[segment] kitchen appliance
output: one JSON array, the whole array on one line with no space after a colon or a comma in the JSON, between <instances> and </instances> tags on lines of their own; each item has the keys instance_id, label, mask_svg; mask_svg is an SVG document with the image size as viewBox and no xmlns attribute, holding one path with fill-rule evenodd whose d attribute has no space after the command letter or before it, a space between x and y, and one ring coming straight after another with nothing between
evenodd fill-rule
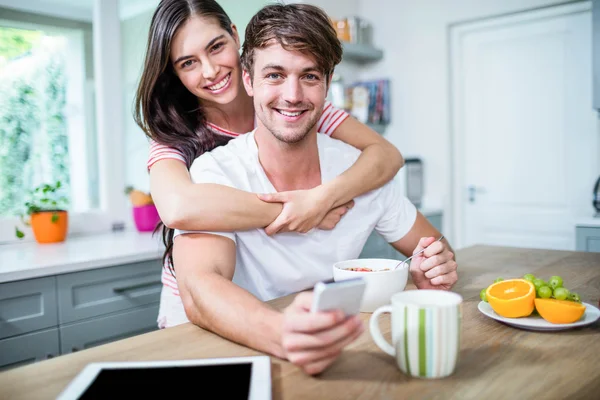
<instances>
[{"instance_id":1,"label":"kitchen appliance","mask_svg":"<svg viewBox=\"0 0 600 400\"><path fill-rule=\"evenodd\" d=\"M423 177L423 164L421 158L407 158L405 160L406 188L406 197L418 208L420 208L422 201L424 188Z\"/></svg>"},{"instance_id":2,"label":"kitchen appliance","mask_svg":"<svg viewBox=\"0 0 600 400\"><path fill-rule=\"evenodd\" d=\"M596 211L596 216L600 218L600 177L599 177L595 184L593 192L593 201L592 203Z\"/></svg>"}]
</instances>

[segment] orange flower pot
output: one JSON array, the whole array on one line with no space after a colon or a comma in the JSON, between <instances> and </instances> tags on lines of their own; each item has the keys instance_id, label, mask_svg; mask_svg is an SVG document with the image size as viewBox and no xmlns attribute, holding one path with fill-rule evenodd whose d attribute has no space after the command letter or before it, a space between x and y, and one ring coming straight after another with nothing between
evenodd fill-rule
<instances>
[{"instance_id":1,"label":"orange flower pot","mask_svg":"<svg viewBox=\"0 0 600 400\"><path fill-rule=\"evenodd\" d=\"M68 227L68 213L65 211L44 211L40 212L34 213L30 215L30 222L35 238L38 243L55 243L64 241L66 238ZM53 215L55 215L59 218L54 217L55 221L53 223Z\"/></svg>"}]
</instances>

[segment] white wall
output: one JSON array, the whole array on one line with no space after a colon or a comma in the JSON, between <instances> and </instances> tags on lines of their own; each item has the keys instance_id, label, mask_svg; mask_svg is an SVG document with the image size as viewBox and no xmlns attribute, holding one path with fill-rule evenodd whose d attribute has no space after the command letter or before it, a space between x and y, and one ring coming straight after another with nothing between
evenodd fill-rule
<instances>
[{"instance_id":1,"label":"white wall","mask_svg":"<svg viewBox=\"0 0 600 400\"><path fill-rule=\"evenodd\" d=\"M360 77L364 79L386 77L392 79L392 122L384 135L401 150L406 157L417 156L424 160L425 174L425 189L424 208L443 208L445 213L445 231L451 232L451 171L449 117L450 113L449 96L449 61L448 34L450 25L463 22L564 3L558 0L319 0L305 0L300 2L315 4L323 8L331 17L338 18L353 15L360 15L373 23L373 43L386 52L382 61L360 69ZM123 22L123 32L129 32L123 47L124 56L128 59L125 82L131 89L132 79L139 67L134 64L140 62L146 41L147 26L143 27L143 23L149 23L151 12L135 18L137 29L131 26L133 19ZM127 130L128 182L145 189L148 185L145 163L146 150L142 133L130 124ZM241 33L252 15L270 0L223 0L219 2L237 25ZM126 101L126 119L131 115L131 101Z\"/></svg>"},{"instance_id":2,"label":"white wall","mask_svg":"<svg viewBox=\"0 0 600 400\"><path fill-rule=\"evenodd\" d=\"M122 21L121 26L121 31L123 70L125 137L125 145L126 183L144 191L149 191L149 179L146 168L148 152L148 142L142 130L138 128L133 119L133 103L143 64L145 54L148 32L154 9ZM232 21L238 28L242 42L246 26L252 16L269 1L265 0L245 0L242 4L237 0L220 0L219 3L227 13Z\"/></svg>"},{"instance_id":3,"label":"white wall","mask_svg":"<svg viewBox=\"0 0 600 400\"><path fill-rule=\"evenodd\" d=\"M218 2L228 15L233 23L236 25L240 38L240 42L243 43L244 39L245 28L253 15L257 12L265 5L274 2L269 0L218 0Z\"/></svg>"},{"instance_id":4,"label":"white wall","mask_svg":"<svg viewBox=\"0 0 600 400\"><path fill-rule=\"evenodd\" d=\"M153 12L146 12L121 22L121 45L123 69L122 73L123 93L124 98L123 103L124 109L123 113L125 138L125 158L126 172L125 179L127 185L132 185L140 190L149 191L149 178L147 173L146 164L148 156L148 142L143 131L138 127L133 118L133 109L135 96L144 60L149 27Z\"/></svg>"},{"instance_id":5,"label":"white wall","mask_svg":"<svg viewBox=\"0 0 600 400\"><path fill-rule=\"evenodd\" d=\"M392 81L392 122L386 132L386 137L396 145L406 157L417 156L424 160L425 178L425 188L424 207L443 207L445 214L444 231L451 233L451 171L449 118L450 114L449 95L449 25L462 22L497 16L566 2L556 0L360 0L360 15L373 23L374 44L385 51L384 60L365 69L362 78L389 77Z\"/></svg>"},{"instance_id":6,"label":"white wall","mask_svg":"<svg viewBox=\"0 0 600 400\"><path fill-rule=\"evenodd\" d=\"M338 19L351 16L356 15L360 12L361 0L302 0L298 1L286 1L286 3L303 3L312 4L321 7L330 17ZM394 0L388 0L391 2Z\"/></svg>"}]
</instances>

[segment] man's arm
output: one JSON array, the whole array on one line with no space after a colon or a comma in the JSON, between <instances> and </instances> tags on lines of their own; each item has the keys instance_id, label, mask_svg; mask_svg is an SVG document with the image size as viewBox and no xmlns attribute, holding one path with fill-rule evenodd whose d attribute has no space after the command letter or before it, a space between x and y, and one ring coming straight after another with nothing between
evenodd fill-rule
<instances>
[{"instance_id":1,"label":"man's arm","mask_svg":"<svg viewBox=\"0 0 600 400\"><path fill-rule=\"evenodd\" d=\"M436 241L442 234L417 210L417 215L413 226L407 234L399 240L390 244L397 250L408 257L412 255L419 242L420 239L424 237L435 237ZM443 241L450 250L453 251L445 237L442 241Z\"/></svg>"},{"instance_id":2,"label":"man's arm","mask_svg":"<svg viewBox=\"0 0 600 400\"><path fill-rule=\"evenodd\" d=\"M409 256L420 251L424 248L427 248L421 255L417 256L411 260L410 269L413 282L420 289L442 289L449 290L456 282L458 278L456 270L457 265L452 248L445 238L439 242L435 241L442 235L421 213L417 211L416 219L410 231L401 239L390 244L403 254Z\"/></svg>"},{"instance_id":3,"label":"man's arm","mask_svg":"<svg viewBox=\"0 0 600 400\"><path fill-rule=\"evenodd\" d=\"M232 283L236 259L235 243L230 239L219 235L200 233L194 233L175 236L173 257L178 286L187 316L192 323L241 344L284 358L281 342L282 313L270 308L247 291Z\"/></svg>"},{"instance_id":4,"label":"man's arm","mask_svg":"<svg viewBox=\"0 0 600 400\"><path fill-rule=\"evenodd\" d=\"M179 290L188 318L193 323L233 341L290 361L299 366L308 374L318 374L335 361L345 346L360 336L364 328L358 315L347 319L341 311L331 312L309 313L313 293L300 293L289 307L282 313L273 309L231 281L235 272L236 255L234 242L229 238L219 235L199 233L177 235L174 242L174 262Z\"/></svg>"}]
</instances>

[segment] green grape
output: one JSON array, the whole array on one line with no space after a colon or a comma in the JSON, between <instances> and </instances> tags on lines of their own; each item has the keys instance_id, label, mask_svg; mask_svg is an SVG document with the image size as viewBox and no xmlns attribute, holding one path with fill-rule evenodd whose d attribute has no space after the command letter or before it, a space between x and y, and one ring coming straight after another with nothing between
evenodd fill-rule
<instances>
[{"instance_id":1,"label":"green grape","mask_svg":"<svg viewBox=\"0 0 600 400\"><path fill-rule=\"evenodd\" d=\"M480 297L482 301L487 302L488 302L487 298L486 293L487 288L485 288L480 291Z\"/></svg>"},{"instance_id":2,"label":"green grape","mask_svg":"<svg viewBox=\"0 0 600 400\"><path fill-rule=\"evenodd\" d=\"M494 282L495 283L505 280L503 278L499 277L495 279Z\"/></svg>"},{"instance_id":3,"label":"green grape","mask_svg":"<svg viewBox=\"0 0 600 400\"><path fill-rule=\"evenodd\" d=\"M565 300L569 297L570 293L568 289L564 288L560 287L562 288L556 288L553 293L555 299L560 300Z\"/></svg>"},{"instance_id":4,"label":"green grape","mask_svg":"<svg viewBox=\"0 0 600 400\"><path fill-rule=\"evenodd\" d=\"M548 280L548 284L553 290L557 288L563 287L563 279L559 276L553 276Z\"/></svg>"},{"instance_id":5,"label":"green grape","mask_svg":"<svg viewBox=\"0 0 600 400\"><path fill-rule=\"evenodd\" d=\"M523 277L523 279L527 280L533 283L533 281L537 278L532 274L525 274Z\"/></svg>"},{"instance_id":6,"label":"green grape","mask_svg":"<svg viewBox=\"0 0 600 400\"><path fill-rule=\"evenodd\" d=\"M537 278L535 279L534 279L532 283L534 284L536 291L541 287L543 286L547 286L547 283L541 279Z\"/></svg>"},{"instance_id":7,"label":"green grape","mask_svg":"<svg viewBox=\"0 0 600 400\"><path fill-rule=\"evenodd\" d=\"M579 294L573 292L569 294L568 300L570 300L576 302L581 303L581 300Z\"/></svg>"},{"instance_id":8,"label":"green grape","mask_svg":"<svg viewBox=\"0 0 600 400\"><path fill-rule=\"evenodd\" d=\"M539 298L546 299L552 297L553 293L552 289L548 286L543 286L539 288L536 293Z\"/></svg>"}]
</instances>

